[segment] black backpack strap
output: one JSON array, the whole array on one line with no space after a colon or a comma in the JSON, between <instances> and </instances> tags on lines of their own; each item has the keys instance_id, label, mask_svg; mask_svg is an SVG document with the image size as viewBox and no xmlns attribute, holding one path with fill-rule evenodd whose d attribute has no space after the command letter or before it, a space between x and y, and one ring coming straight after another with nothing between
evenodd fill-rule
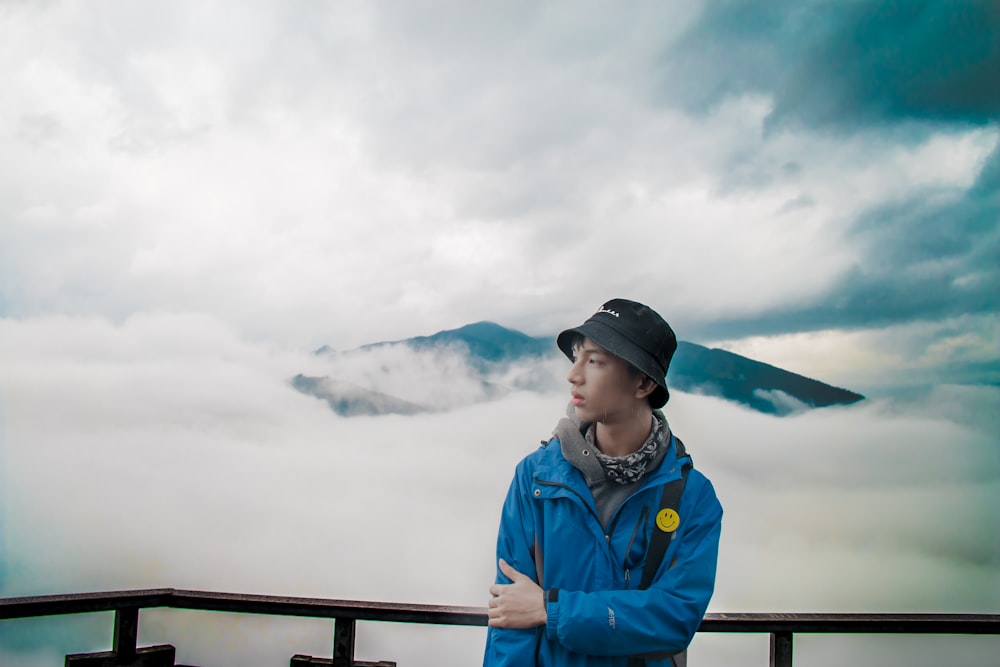
<instances>
[{"instance_id":1,"label":"black backpack strap","mask_svg":"<svg viewBox=\"0 0 1000 667\"><path fill-rule=\"evenodd\" d=\"M645 589L649 587L680 524L679 506L688 473L692 464L688 462L682 466L681 477L666 484L663 489L658 511L654 522L655 526L647 550L647 554L639 589ZM629 660L629 667L642 667L647 663L643 656L632 656ZM686 652L670 656L674 665L682 664L686 664ZM687 456L683 443L675 437L678 457ZM668 657L668 653L657 657Z\"/></svg>"},{"instance_id":2,"label":"black backpack strap","mask_svg":"<svg viewBox=\"0 0 1000 667\"><path fill-rule=\"evenodd\" d=\"M647 555L639 588L644 589L649 587L678 528L680 520L678 510L687 475L691 466L688 462L682 468L681 477L665 485L661 497L660 505L655 521L656 526L653 531L647 551Z\"/></svg>"}]
</instances>

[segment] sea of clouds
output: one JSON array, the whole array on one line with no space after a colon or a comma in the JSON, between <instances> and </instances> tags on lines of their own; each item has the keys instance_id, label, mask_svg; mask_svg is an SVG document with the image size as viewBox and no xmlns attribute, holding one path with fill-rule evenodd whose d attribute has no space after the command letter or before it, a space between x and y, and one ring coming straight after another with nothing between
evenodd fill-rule
<instances>
[{"instance_id":1,"label":"sea of clouds","mask_svg":"<svg viewBox=\"0 0 1000 667\"><path fill-rule=\"evenodd\" d=\"M0 596L166 587L247 593L475 606L485 605L494 572L494 542L500 506L516 462L546 438L566 407L566 390L524 391L516 387L521 368L493 379L511 390L498 401L462 404L453 389L475 376L453 357L430 369L425 358L391 352L393 373L371 366L368 374L407 399L431 396L457 404L449 411L411 416L339 417L321 400L294 391L289 380L298 373L321 376L335 369L332 359L247 340L213 317L149 312L115 324L104 319L55 317L0 321ZM875 398L854 405L774 418L714 398L674 392L665 413L713 483L726 510L716 594L710 612L1000 612L1000 451L994 430L1000 391L994 387L939 387L907 400ZM140 644L176 644L180 663L208 666L283 665L295 653L330 656L332 622L150 609L141 614ZM796 637L796 666L845 664L984 665L1000 650L997 637ZM418 667L480 663L484 629L362 623L358 630L358 658ZM0 621L0 665L61 666L64 654L110 648L111 614ZM691 647L692 665L766 665L767 636L701 635ZM354 380L365 378L363 362L352 357ZM544 367L560 381L564 367Z\"/></svg>"}]
</instances>

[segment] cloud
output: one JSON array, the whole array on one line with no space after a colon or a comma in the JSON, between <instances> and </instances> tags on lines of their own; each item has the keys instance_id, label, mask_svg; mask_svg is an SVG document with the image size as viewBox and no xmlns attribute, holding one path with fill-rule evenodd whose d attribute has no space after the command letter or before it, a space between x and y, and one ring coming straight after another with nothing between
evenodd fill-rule
<instances>
[{"instance_id":1,"label":"cloud","mask_svg":"<svg viewBox=\"0 0 1000 667\"><path fill-rule=\"evenodd\" d=\"M774 414L781 415L786 415L805 411L813 407L780 390L764 390L758 389L753 392L754 398L769 402L773 406Z\"/></svg>"},{"instance_id":2,"label":"cloud","mask_svg":"<svg viewBox=\"0 0 1000 667\"><path fill-rule=\"evenodd\" d=\"M1000 66L1000 42L994 29L1000 19L995 4L985 1L948 2L943 0L928 0L892 5L857 4L847 8L831 3L777 2L763 6L739 1L708 3L698 21L669 55L667 86L685 85L684 102L705 108L730 95L758 92L773 96L776 103L768 124L775 127L793 123L848 132L872 125L881 127L907 121L952 124L992 125L1000 114L1000 95L995 86L982 85ZM684 85L675 81L687 73Z\"/></svg>"},{"instance_id":3,"label":"cloud","mask_svg":"<svg viewBox=\"0 0 1000 667\"><path fill-rule=\"evenodd\" d=\"M334 6L263 2L174 4L146 12L114 1L91 13L63 4L10 6L2 31L8 49L0 59L9 86L0 135L8 159L0 167L0 310L9 318L63 314L124 320L147 309L210 313L257 339L306 348L328 343L344 348L490 319L536 334L549 334L614 295L653 303L692 340L876 325L987 311L995 280L996 126L986 121L935 123L920 132L899 132L882 122L834 137L811 122L772 125L792 112L794 81L814 79L839 91L853 87L823 68L854 28L871 25L872 45L884 26L907 27L900 57L910 63L925 32L928 57L941 60L936 4L906 16L865 17L866 7L827 16L823 7L643 4L627 14L594 4L584 12L531 4L441 5L438 12L390 3L350 3ZM958 64L975 62L975 50L992 48L970 27L967 56L948 51ZM978 76L955 65L940 76Z\"/></svg>"},{"instance_id":4,"label":"cloud","mask_svg":"<svg viewBox=\"0 0 1000 667\"><path fill-rule=\"evenodd\" d=\"M435 347L417 351L405 344L388 344L372 348L365 348L339 353L321 354L309 364L313 372L335 383L344 383L397 398L429 410L447 410L493 399L518 390L550 391L563 385L556 380L563 365L560 359L552 357L495 365L481 369L469 366L468 351L459 346Z\"/></svg>"},{"instance_id":5,"label":"cloud","mask_svg":"<svg viewBox=\"0 0 1000 667\"><path fill-rule=\"evenodd\" d=\"M295 372L320 370L329 361L245 339L218 318L151 312L116 324L93 318L55 317L0 321L0 403L3 407L3 506L5 545L0 571L3 596L165 586L253 593L482 606L490 578L499 507L516 462L546 437L565 408L564 392L513 392L500 401L412 417L339 418L320 401L294 391L287 381ZM904 401L875 401L776 419L707 397L674 392L667 411L671 422L715 484L727 511L715 611L995 611L1000 559L990 528L998 522L1000 468L992 430L970 426L967 418L996 401L995 390L966 387ZM329 655L329 623L167 611L144 611L141 642L175 642L186 662L225 664L278 663L297 651ZM466 664L481 658L482 629L411 628L365 624L358 632L367 659L410 659L415 664ZM52 642L69 653L109 641L109 620L18 636L37 637L28 643L0 634L4 651L23 655ZM705 638L706 664L725 664L726 644ZM424 361L416 357L406 376L419 382Z\"/></svg>"},{"instance_id":6,"label":"cloud","mask_svg":"<svg viewBox=\"0 0 1000 667\"><path fill-rule=\"evenodd\" d=\"M719 338L771 333L841 328L845 329L877 327L910 322L930 322L983 313L997 314L995 294L1000 287L997 259L1000 255L1000 197L987 184L994 182L1000 153L992 133L986 145L992 144L989 154L980 152L962 170L975 176L964 184L956 182L948 186L932 180L897 194L891 202L875 203L858 211L853 223L844 230L844 241L855 251L852 261L840 267L839 275L802 302L787 301L774 307L764 316L723 317L701 328L705 335ZM938 151L928 144L917 164L937 162Z\"/></svg>"},{"instance_id":7,"label":"cloud","mask_svg":"<svg viewBox=\"0 0 1000 667\"><path fill-rule=\"evenodd\" d=\"M858 218L851 233L862 241L868 256L832 296L835 304L830 315L849 321L853 319L868 324L884 321L905 321L909 319L938 319L965 313L996 312L996 300L992 297L1000 287L1000 270L996 261L1000 256L1000 195L983 187L1000 164L1000 148L995 148L973 185L956 198L930 188L905 201L878 207Z\"/></svg>"}]
</instances>

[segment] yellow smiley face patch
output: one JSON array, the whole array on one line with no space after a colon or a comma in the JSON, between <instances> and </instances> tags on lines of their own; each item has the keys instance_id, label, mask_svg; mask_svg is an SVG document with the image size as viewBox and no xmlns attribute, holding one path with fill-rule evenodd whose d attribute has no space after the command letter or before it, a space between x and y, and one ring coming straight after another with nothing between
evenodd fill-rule
<instances>
[{"instance_id":1,"label":"yellow smiley face patch","mask_svg":"<svg viewBox=\"0 0 1000 667\"><path fill-rule=\"evenodd\" d=\"M659 511L656 517L655 522L658 529L664 532L669 533L673 532L679 527L680 519L679 514L673 509L666 508Z\"/></svg>"}]
</instances>

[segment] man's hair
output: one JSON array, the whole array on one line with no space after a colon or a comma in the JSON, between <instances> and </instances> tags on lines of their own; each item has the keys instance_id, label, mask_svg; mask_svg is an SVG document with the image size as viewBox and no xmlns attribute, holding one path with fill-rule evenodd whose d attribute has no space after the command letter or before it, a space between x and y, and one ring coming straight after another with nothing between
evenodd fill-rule
<instances>
[{"instance_id":1,"label":"man's hair","mask_svg":"<svg viewBox=\"0 0 1000 667\"><path fill-rule=\"evenodd\" d=\"M630 376L636 378L642 377L647 379L655 385L655 381L642 371L626 360L622 359L625 363ZM583 334L573 332L568 339L570 349L575 350L582 345L585 338ZM651 392L646 398L651 407L655 409L658 406L653 406L653 394L656 392ZM605 352L620 359L622 358L608 351Z\"/></svg>"}]
</instances>

